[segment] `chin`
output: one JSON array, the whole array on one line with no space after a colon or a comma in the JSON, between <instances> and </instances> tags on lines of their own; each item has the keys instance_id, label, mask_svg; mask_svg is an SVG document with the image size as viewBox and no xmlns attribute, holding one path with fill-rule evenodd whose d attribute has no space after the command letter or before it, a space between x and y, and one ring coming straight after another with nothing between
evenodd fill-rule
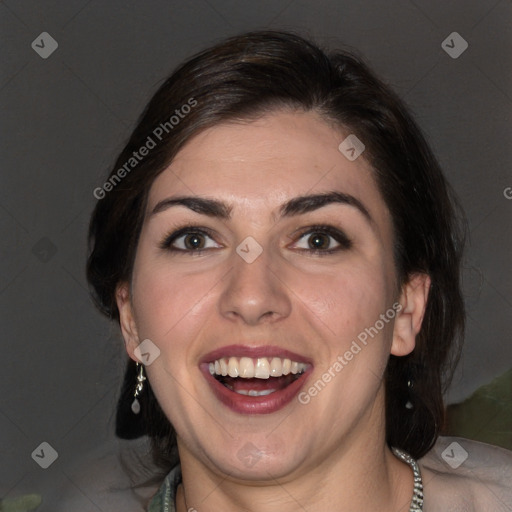
<instances>
[{"instance_id":1,"label":"chin","mask_svg":"<svg viewBox=\"0 0 512 512\"><path fill-rule=\"evenodd\" d=\"M223 450L217 450L213 453L208 454L211 463L215 466L215 470L230 476L235 479L258 481L270 481L283 478L294 472L303 465L305 457L297 451L297 445L305 449L305 443L296 443L290 436L287 442L284 436L268 436L260 433L252 436L245 434L234 443L233 439Z\"/></svg>"}]
</instances>

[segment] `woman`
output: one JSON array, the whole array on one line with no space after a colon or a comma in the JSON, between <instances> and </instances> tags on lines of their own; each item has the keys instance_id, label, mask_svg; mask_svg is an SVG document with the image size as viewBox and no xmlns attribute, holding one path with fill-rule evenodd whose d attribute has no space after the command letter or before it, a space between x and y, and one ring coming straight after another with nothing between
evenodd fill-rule
<instances>
[{"instance_id":1,"label":"woman","mask_svg":"<svg viewBox=\"0 0 512 512\"><path fill-rule=\"evenodd\" d=\"M99 309L120 323L134 381L133 419L152 440L154 453L168 474L148 510L154 511L401 510L496 510L505 499L505 471L510 471L510 453L490 447L484 451L504 466L482 483L474 467L439 478L448 469L417 462L435 446L443 420L442 395L463 334L464 308L458 280L462 243L455 199L421 133L399 99L354 56L344 51L327 55L310 42L289 33L255 32L232 38L196 56L178 68L153 97L105 184L94 192L99 200L91 221L88 275Z\"/></svg>"}]
</instances>

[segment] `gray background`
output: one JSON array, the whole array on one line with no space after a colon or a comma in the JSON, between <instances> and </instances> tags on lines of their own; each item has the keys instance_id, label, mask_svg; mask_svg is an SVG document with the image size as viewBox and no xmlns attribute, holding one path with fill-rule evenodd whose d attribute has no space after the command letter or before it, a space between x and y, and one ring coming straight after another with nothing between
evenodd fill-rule
<instances>
[{"instance_id":1,"label":"gray background","mask_svg":"<svg viewBox=\"0 0 512 512\"><path fill-rule=\"evenodd\" d=\"M248 1L222 0L160 1L10 0L0 2L2 67L0 82L2 167L0 195L0 227L2 235L0 288L2 366L0 373L0 497L38 491L46 496L65 481L81 493L80 482L73 481L66 469L111 436L114 407L124 363L124 352L118 331L95 311L89 299L84 275L86 227L94 204L93 189L101 184L146 102L159 84L181 60L219 39L250 29L274 28L295 30L331 46L346 44L356 47L409 104L436 151L468 214L471 239L466 259L465 284L469 316L465 353L448 400L458 401L511 366L511 200L507 200L503 190L512 186L511 159L511 83L512 1L506 0L409 1L277 0ZM40 469L30 454L44 440L57 449L60 458L47 470ZM40 57L30 46L41 32L48 32L58 43L58 48L47 60ZM451 58L440 45L455 30L470 44L458 59ZM83 500L91 510L101 510L83 493Z\"/></svg>"}]
</instances>

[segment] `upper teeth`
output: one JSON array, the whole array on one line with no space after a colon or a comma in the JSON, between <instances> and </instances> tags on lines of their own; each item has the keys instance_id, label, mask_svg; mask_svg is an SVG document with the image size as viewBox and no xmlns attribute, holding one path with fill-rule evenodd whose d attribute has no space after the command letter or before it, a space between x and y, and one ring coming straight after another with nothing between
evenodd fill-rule
<instances>
[{"instance_id":1,"label":"upper teeth","mask_svg":"<svg viewBox=\"0 0 512 512\"><path fill-rule=\"evenodd\" d=\"M271 377L280 377L284 375L302 373L307 368L307 364L276 357L272 358L260 358L254 359L247 357L230 357L216 360L209 363L209 370L212 375L248 378L254 378L267 379Z\"/></svg>"}]
</instances>

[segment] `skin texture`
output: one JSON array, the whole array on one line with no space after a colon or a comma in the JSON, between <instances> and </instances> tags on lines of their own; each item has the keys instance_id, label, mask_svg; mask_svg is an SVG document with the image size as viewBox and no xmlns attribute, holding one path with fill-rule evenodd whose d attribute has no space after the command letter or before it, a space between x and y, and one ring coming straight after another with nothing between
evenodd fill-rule
<instances>
[{"instance_id":1,"label":"skin texture","mask_svg":"<svg viewBox=\"0 0 512 512\"><path fill-rule=\"evenodd\" d=\"M278 111L247 123L218 125L193 137L154 183L150 191L146 219L140 236L131 283L121 283L116 294L127 352L135 361L134 349L148 337L162 353L145 371L161 406L177 432L184 483L178 494L178 510L292 511L302 507L307 510L408 510L413 488L411 468L396 459L385 445L383 375L389 354L402 355L412 352L423 318L430 282L427 275L414 275L398 292L393 257L393 234L391 218L363 155L351 162L337 148L348 134L331 126L313 112ZM312 359L314 368L304 388L311 386L351 345L360 332L374 324L397 301L402 309L306 406L295 400L278 412L248 416L231 411L216 399L199 368L199 359L212 350L235 343L253 346L276 345ZM332 204L301 215L280 218L279 207L293 197L334 191L352 195L362 202L372 218L371 222L352 205ZM166 198L179 196L203 197L225 201L231 208L231 219L218 219L176 205L152 215L155 205ZM204 239L208 250L198 253L170 251L159 246L170 233L188 224L209 228L213 235ZM309 226L321 224L343 231L351 242L351 247L322 255L311 251L311 233L303 234ZM236 247L250 235L264 250L250 265L236 253ZM254 445L258 461L249 467L238 453ZM340 244L327 236L324 247L335 248Z\"/></svg>"}]
</instances>

